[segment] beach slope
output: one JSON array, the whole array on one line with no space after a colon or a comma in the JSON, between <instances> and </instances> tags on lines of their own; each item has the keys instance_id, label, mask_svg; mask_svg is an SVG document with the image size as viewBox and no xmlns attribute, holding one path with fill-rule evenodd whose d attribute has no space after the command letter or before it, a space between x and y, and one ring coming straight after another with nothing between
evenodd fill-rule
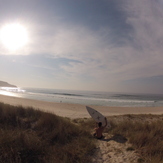
<instances>
[{"instance_id":1,"label":"beach slope","mask_svg":"<svg viewBox=\"0 0 163 163\"><path fill-rule=\"evenodd\" d=\"M21 98L17 97L10 96L0 95L0 102L4 102L3 103L12 105L17 106L32 107L36 109L40 109L40 110L56 114L57 115L64 117L68 117L73 119L76 118L89 118L90 116L87 111L85 107L85 105L76 104L62 103L58 103L43 101L28 99ZM163 107L120 107L102 106L90 106L97 110L101 112L104 116L118 115L133 114L163 114Z\"/></svg>"}]
</instances>

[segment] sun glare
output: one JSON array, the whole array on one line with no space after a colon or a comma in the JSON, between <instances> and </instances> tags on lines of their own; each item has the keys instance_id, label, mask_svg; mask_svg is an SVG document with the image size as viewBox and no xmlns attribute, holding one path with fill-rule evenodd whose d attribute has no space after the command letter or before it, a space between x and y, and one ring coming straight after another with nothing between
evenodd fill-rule
<instances>
[{"instance_id":1,"label":"sun glare","mask_svg":"<svg viewBox=\"0 0 163 163\"><path fill-rule=\"evenodd\" d=\"M26 45L28 41L28 37L26 28L23 26L19 24L8 24L3 27L2 28L0 32L0 39L4 46L8 49L12 51L14 51Z\"/></svg>"}]
</instances>

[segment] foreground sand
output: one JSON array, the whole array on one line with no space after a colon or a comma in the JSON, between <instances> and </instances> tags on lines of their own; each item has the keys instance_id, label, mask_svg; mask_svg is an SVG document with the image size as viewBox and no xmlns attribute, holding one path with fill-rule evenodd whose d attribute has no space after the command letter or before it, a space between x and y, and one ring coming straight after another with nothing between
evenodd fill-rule
<instances>
[{"instance_id":1,"label":"foreground sand","mask_svg":"<svg viewBox=\"0 0 163 163\"><path fill-rule=\"evenodd\" d=\"M60 116L72 118L89 118L90 116L86 110L85 105L76 104L58 103L50 102L35 100L21 98L15 97L10 96L0 95L0 102L17 106L20 105L26 107L31 107L52 113L53 113ZM134 114L163 114L163 107L118 107L100 106L90 106L92 107L99 111L104 115L106 116L115 115Z\"/></svg>"},{"instance_id":2,"label":"foreground sand","mask_svg":"<svg viewBox=\"0 0 163 163\"><path fill-rule=\"evenodd\" d=\"M139 156L136 150L131 150L133 151L126 150L131 147L132 147L132 145L128 143L128 142L123 136L119 135L115 136L107 134L109 133L104 133L105 137L105 139L103 140L98 140L96 149L95 150L95 154L92 159L93 163L137 163L139 158Z\"/></svg>"}]
</instances>

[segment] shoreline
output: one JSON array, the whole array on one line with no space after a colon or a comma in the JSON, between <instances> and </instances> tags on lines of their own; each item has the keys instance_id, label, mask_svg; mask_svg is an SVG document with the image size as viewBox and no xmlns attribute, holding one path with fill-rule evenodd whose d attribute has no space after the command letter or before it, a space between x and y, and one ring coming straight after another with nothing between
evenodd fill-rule
<instances>
[{"instance_id":1,"label":"shoreline","mask_svg":"<svg viewBox=\"0 0 163 163\"><path fill-rule=\"evenodd\" d=\"M85 105L77 104L63 103L59 103L43 101L28 99L17 97L2 95L0 95L0 102L7 104L13 105L15 106L32 107L35 109L39 109L39 110L52 113L62 117L67 117L72 119L79 118L90 118L90 116L87 111L85 107ZM155 114L160 115L158 114L163 114L163 106L161 107L122 107L102 106L98 106L88 105L98 111L99 111L105 116L121 115L130 114Z\"/></svg>"}]
</instances>

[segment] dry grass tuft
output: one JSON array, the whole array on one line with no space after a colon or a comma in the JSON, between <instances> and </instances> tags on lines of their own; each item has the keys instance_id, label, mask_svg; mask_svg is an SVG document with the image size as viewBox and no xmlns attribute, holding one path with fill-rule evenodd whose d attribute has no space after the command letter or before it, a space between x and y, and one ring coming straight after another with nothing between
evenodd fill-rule
<instances>
[{"instance_id":1,"label":"dry grass tuft","mask_svg":"<svg viewBox=\"0 0 163 163\"><path fill-rule=\"evenodd\" d=\"M122 119L119 121L117 116L117 119L111 120L112 128L109 132L113 134L113 135L118 134L120 134L126 137L133 146L132 148L137 150L141 156L142 158L139 159L138 162L160 163L162 163L163 161L163 123L162 119L163 115L158 116L154 115L155 116L149 115L130 115L126 115L122 121ZM126 149L129 150L131 149Z\"/></svg>"},{"instance_id":2,"label":"dry grass tuft","mask_svg":"<svg viewBox=\"0 0 163 163\"><path fill-rule=\"evenodd\" d=\"M13 106L0 103L0 152L0 162L10 162L19 163L24 162L41 163L46 163L59 162L57 163L90 162L91 160L91 151L95 148L95 144L94 140L88 131L80 126L73 123L68 119L57 116L53 114L41 112L41 111L30 108L24 108L20 106Z\"/></svg>"}]
</instances>

